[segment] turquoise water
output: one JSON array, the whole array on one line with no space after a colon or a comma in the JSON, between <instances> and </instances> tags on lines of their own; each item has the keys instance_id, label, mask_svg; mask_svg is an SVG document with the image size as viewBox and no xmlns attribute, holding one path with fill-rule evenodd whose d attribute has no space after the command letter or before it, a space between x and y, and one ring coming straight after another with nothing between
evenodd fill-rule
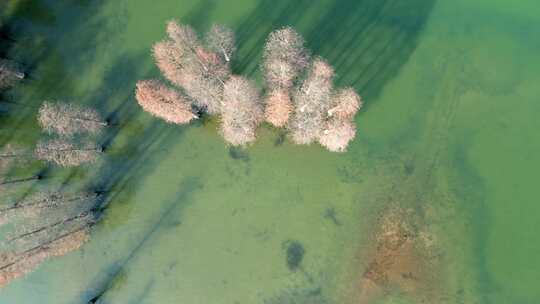
<instances>
[{"instance_id":1,"label":"turquoise water","mask_svg":"<svg viewBox=\"0 0 540 304\"><path fill-rule=\"evenodd\" d=\"M30 68L30 79L7 93L9 99L26 106L9 105L2 115L1 141L29 147L41 136L33 118L41 101L53 99L92 105L116 123L99 139L108 146L106 156L98 165L74 170L48 168L47 180L31 186L78 188L87 184L110 188L106 214L83 249L42 264L36 271L0 290L0 303L84 303L101 293L101 303L358 303L359 278L367 265L372 228L383 209L392 204L412 211L432 237L441 266L431 268L436 296L429 298L435 303L539 303L540 247L537 235L539 207L536 203L535 173L540 164L538 130L540 61L540 8L535 1L433 0L395 1L172 1L58 1L11 1L4 7L16 41L6 54ZM290 24L305 36L310 50L326 58L337 69L337 86L353 85L365 100L365 107L357 117L358 135L346 154L332 154L317 146L294 146L288 141L281 143L282 133L265 126L260 128L258 142L244 150L230 150L216 132L217 121L210 120L183 127L170 126L140 111L133 97L136 80L160 76L149 53L153 43L164 37L164 22L174 17L203 31L214 22L222 22L236 29L240 47L233 66L235 71L261 80L258 68L263 41L271 30ZM298 271L287 268L287 247L294 242L301 244L305 252ZM370 303L416 303L419 298L398 290Z\"/></svg>"}]
</instances>

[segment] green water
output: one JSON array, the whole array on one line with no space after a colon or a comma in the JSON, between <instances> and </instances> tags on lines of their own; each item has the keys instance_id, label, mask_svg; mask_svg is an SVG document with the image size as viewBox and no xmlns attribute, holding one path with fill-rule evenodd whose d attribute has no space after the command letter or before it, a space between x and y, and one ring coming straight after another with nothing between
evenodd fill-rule
<instances>
[{"instance_id":1,"label":"green water","mask_svg":"<svg viewBox=\"0 0 540 304\"><path fill-rule=\"evenodd\" d=\"M285 303L355 303L356 279L363 270L362 250L369 241L369 231L380 211L391 203L415 210L434 234L444 267L434 275L440 283L438 303L540 303L540 241L536 233L539 225L536 172L540 165L540 139L538 135L540 106L540 7L536 1L438 0L271 1L267 0L194 1L164 0L72 1L13 0L4 8L17 40L7 55L31 67L30 79L9 92L9 99L27 106L10 105L1 116L1 141L30 146L41 136L33 118L41 101L52 99L93 105L116 123L101 140L109 146L106 157L99 165L73 170L49 168L46 185L74 187L92 183L110 189L108 210L83 249L45 262L34 272L0 290L0 303L84 303L105 290L100 303ZM164 36L164 22L176 17L204 31L214 22L226 23L238 32L239 46L233 70L260 79L258 68L262 44L270 31L284 25L293 25L305 36L309 47L336 67L338 86L354 86L365 99L365 107L357 117L358 135L346 154L331 154L317 146L294 146L288 141L280 144L280 132L262 126L258 142L244 151L229 150L216 132L216 121L206 121L183 127L169 126L140 111L132 95L138 79L160 77L149 52L153 43ZM306 251L299 270L292 272L287 268L286 246L296 240ZM415 303L411 297L393 292L381 303Z\"/></svg>"}]
</instances>

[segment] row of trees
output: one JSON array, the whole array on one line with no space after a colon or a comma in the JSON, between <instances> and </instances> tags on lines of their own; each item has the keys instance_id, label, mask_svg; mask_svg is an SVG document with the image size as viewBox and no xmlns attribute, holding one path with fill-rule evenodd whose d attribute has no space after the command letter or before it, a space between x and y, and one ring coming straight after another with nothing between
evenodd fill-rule
<instances>
[{"instance_id":1,"label":"row of trees","mask_svg":"<svg viewBox=\"0 0 540 304\"><path fill-rule=\"evenodd\" d=\"M97 144L94 136L98 134L110 124L102 119L98 112L93 109L73 104L56 103L44 102L39 110L38 117L38 122L44 132L50 136L39 140L32 154L24 149L17 149L7 144L0 152L0 168L8 166L15 162L25 161L33 157L36 159L53 163L65 167L76 166L97 161L104 151L103 147ZM0 185L4 183L11 183L14 181L2 181Z\"/></svg>"},{"instance_id":2,"label":"row of trees","mask_svg":"<svg viewBox=\"0 0 540 304\"><path fill-rule=\"evenodd\" d=\"M339 152L345 151L349 143L356 135L354 117L362 104L361 99L352 88L334 89L333 85L334 69L319 56L311 59L302 37L293 29L289 27L276 30L269 35L264 50L262 69L265 81L265 91L263 95L253 82L241 76L232 75L230 65L231 59L236 49L234 33L229 29L220 25L214 25L201 42L194 30L190 26L171 21L167 25L168 38L155 44L153 50L155 61L163 76L177 88L171 88L157 80L144 80L137 83L136 98L143 109L153 115L170 123L186 124L199 117L198 113L203 112L220 116L220 132L230 145L243 145L253 142L256 138L256 129L264 120L276 127L283 127L289 130L292 141L297 144L308 144L318 142L329 150Z\"/></svg>"},{"instance_id":3,"label":"row of trees","mask_svg":"<svg viewBox=\"0 0 540 304\"><path fill-rule=\"evenodd\" d=\"M3 232L0 238L0 287L32 271L48 258L63 255L79 248L88 240L91 228L99 219L102 212L103 193L96 191L81 191L73 193L62 191L53 192L41 190L9 201L8 195L4 195L0 207L0 228ZM39 141L33 152L7 144L0 152L0 170L5 171L14 166L23 166L35 159L42 160L65 167L79 165L96 161L104 151L95 141L95 137L109 125L94 109L72 104L44 102L38 112L38 123L47 136ZM43 179L42 175L38 174L26 177L0 180L0 191L5 194L17 186Z\"/></svg>"},{"instance_id":4,"label":"row of trees","mask_svg":"<svg viewBox=\"0 0 540 304\"><path fill-rule=\"evenodd\" d=\"M38 117L38 121L43 131L54 137L41 140L36 146L34 153L37 159L54 163L61 166L75 166L96 161L103 152L104 149L95 142L94 136L99 134L105 127L110 126L108 122L102 119L100 114L94 109L73 104L44 102L39 110Z\"/></svg>"},{"instance_id":5,"label":"row of trees","mask_svg":"<svg viewBox=\"0 0 540 304\"><path fill-rule=\"evenodd\" d=\"M33 270L49 257L60 256L79 248L88 240L91 228L100 218L102 211L103 196L101 192L83 190L74 192L37 190L33 187L29 188L23 186L33 186L44 177L41 173L20 177L7 177L9 173L17 173L16 168L26 167L36 159L50 162L63 166L73 166L96 160L102 150L95 142L94 137L108 125L95 110L70 104L44 102L39 110L38 121L43 130L50 137L40 140L33 151L10 143L2 145L0 151L0 287ZM19 64L7 59L0 59L0 92L10 88L25 78L25 73ZM44 188L38 185L37 189Z\"/></svg>"}]
</instances>

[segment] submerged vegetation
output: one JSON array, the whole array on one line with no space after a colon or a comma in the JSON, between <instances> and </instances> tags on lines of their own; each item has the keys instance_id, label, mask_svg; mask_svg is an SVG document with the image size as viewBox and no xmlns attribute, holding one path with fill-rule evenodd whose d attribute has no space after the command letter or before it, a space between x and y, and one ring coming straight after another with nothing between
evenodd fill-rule
<instances>
[{"instance_id":1,"label":"submerged vegetation","mask_svg":"<svg viewBox=\"0 0 540 304\"><path fill-rule=\"evenodd\" d=\"M232 75L230 63L236 49L234 32L222 25L214 25L204 38L205 43L200 42L195 30L188 25L181 24L171 20L167 25L168 38L155 44L153 50L155 61L165 78L179 89L172 89L157 80L144 80L137 83L136 97L143 110L170 123L186 124L199 117L195 113L202 112L220 116L220 132L227 143L236 146L246 145L256 140L256 128L265 120L276 127L283 127L289 130L292 141L297 144L310 144L316 141L332 152L344 152L357 133L353 117L362 105L361 99L352 88L335 90L332 84L334 70L326 61L318 57L311 59L308 51L304 46L304 39L293 29L288 27L277 30L270 34L265 44L262 68L265 80L265 97L253 82L243 77Z\"/></svg>"}]
</instances>

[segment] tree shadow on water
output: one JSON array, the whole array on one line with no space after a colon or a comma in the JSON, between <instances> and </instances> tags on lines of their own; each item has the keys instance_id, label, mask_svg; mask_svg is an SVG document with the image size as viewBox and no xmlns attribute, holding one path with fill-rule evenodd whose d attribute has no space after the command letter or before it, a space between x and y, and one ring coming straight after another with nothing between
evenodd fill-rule
<instances>
[{"instance_id":1,"label":"tree shadow on water","mask_svg":"<svg viewBox=\"0 0 540 304\"><path fill-rule=\"evenodd\" d=\"M258 73L264 43L267 36L271 31L283 26L293 26L305 37L308 47L313 53L327 59L337 70L336 84L342 86L354 86L366 100L368 105L376 99L386 83L396 75L417 47L420 36L436 0L412 0L408 1L390 0L372 1L374 0L324 1L283 1L261 0L256 8L237 27L239 50L234 68L236 72L251 75Z\"/></svg>"}]
</instances>

